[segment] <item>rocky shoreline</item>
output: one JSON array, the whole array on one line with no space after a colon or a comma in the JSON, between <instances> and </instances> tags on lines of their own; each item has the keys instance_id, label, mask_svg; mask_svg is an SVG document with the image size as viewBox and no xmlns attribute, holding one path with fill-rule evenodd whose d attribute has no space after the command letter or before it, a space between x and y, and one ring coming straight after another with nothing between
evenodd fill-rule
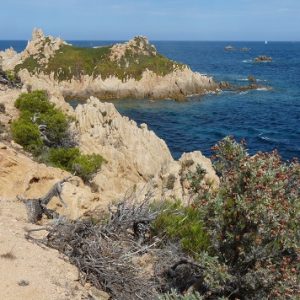
<instances>
[{"instance_id":1,"label":"rocky shoreline","mask_svg":"<svg viewBox=\"0 0 300 300\"><path fill-rule=\"evenodd\" d=\"M212 78L193 71L186 65L179 64L161 56L145 37L136 37L127 43L115 45L104 50L109 53L103 62L114 66L116 71L104 76L105 69L101 70L96 74L87 74L85 69L73 70L74 75L63 75L69 78L66 80L59 80L63 71L59 68L49 71L47 67L61 52L64 46L71 47L70 45L58 38L54 38L50 36L45 36L40 29L34 29L32 36L32 40L28 42L26 49L22 53L17 53L12 49L0 52L0 58L4 70L16 70L20 77L24 85L33 89L43 89L53 93L60 93L65 97L75 97L88 99L91 96L96 96L101 99L122 98L140 98L162 99L171 98L179 100L184 100L187 96L197 94L201 95L219 90L218 84ZM147 61L145 68L139 71L139 77L134 72L141 61ZM37 66L32 70L27 69L34 63ZM100 52L98 59L102 62ZM75 50L72 48L66 48L70 51ZM158 70L156 64L161 64ZM70 72L67 69L65 73Z\"/></svg>"}]
</instances>

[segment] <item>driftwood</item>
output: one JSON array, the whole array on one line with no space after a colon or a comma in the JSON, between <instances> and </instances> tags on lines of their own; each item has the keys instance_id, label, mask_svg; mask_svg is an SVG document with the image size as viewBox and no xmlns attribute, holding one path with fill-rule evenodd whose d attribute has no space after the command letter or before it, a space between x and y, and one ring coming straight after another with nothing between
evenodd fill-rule
<instances>
[{"instance_id":1,"label":"driftwood","mask_svg":"<svg viewBox=\"0 0 300 300\"><path fill-rule=\"evenodd\" d=\"M73 176L69 176L54 184L51 188L47 193L47 194L39 198L29 199L27 199L21 196L17 196L17 199L21 201L25 204L27 212L28 217L28 221L35 224L36 223L40 220L42 219L44 213L48 218L57 218L58 214L54 211L50 209L47 208L47 206L52 199L53 197L57 197L64 206L67 207L66 203L64 201L61 196L63 184L71 178Z\"/></svg>"}]
</instances>

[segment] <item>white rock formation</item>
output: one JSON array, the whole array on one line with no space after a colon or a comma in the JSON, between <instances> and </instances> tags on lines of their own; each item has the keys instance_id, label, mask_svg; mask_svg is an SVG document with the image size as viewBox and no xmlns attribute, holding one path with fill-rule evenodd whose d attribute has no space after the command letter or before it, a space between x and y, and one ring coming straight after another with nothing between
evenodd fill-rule
<instances>
[{"instance_id":1,"label":"white rock formation","mask_svg":"<svg viewBox=\"0 0 300 300\"><path fill-rule=\"evenodd\" d=\"M184 99L187 95L202 94L218 90L218 86L212 78L193 71L187 66L178 67L174 62L174 71L164 76L161 76L151 71L145 69L140 80L129 78L122 80L114 76L107 78L95 77L86 75L82 75L80 79L67 80L59 82L55 79L54 74L46 75L39 71L37 74L31 74L26 70L22 70L19 74L23 83L28 86L34 89L42 88L46 90L50 93L58 93L66 97L70 97L87 98L91 96L96 96L101 99L116 98L144 98L163 99L167 98ZM46 65L49 60L62 45L66 43L59 38L54 38L51 36L45 37L43 33L40 29L35 29L32 34L32 38L23 52L17 53L12 49L0 52L0 58L4 70L14 69L16 65L21 64L27 58L31 56L38 61L40 65ZM126 43L114 45L111 49L110 59L114 61L120 61L124 56L126 51L130 51L134 54L141 55L156 56L157 52L154 46L144 37L137 37Z\"/></svg>"},{"instance_id":2,"label":"white rock formation","mask_svg":"<svg viewBox=\"0 0 300 300\"><path fill-rule=\"evenodd\" d=\"M62 39L49 36L46 37L41 29L37 29L35 28L32 33L32 39L28 43L26 48L22 53L18 53L11 48L4 51L0 51L0 57L2 61L2 66L3 70L11 70L15 68L15 66L23 62L27 58L31 56L38 59L41 64L47 64L49 60L60 47L61 45L65 43Z\"/></svg>"},{"instance_id":3,"label":"white rock formation","mask_svg":"<svg viewBox=\"0 0 300 300\"><path fill-rule=\"evenodd\" d=\"M0 142L0 193L1 197L10 200L16 199L17 194L26 198L38 198L45 195L54 184L63 178L68 177L69 173L57 168L53 168L45 165L36 163L29 157L21 153L20 149L14 149L12 145L6 144ZM85 212L99 206L105 208L108 203L105 199L99 197L98 193L92 193L90 187L84 185L81 179L77 177L73 177L73 179L64 184L62 196L69 207L63 208L58 199L53 199L48 208L56 209L61 214L73 219L80 217Z\"/></svg>"},{"instance_id":4,"label":"white rock formation","mask_svg":"<svg viewBox=\"0 0 300 300\"><path fill-rule=\"evenodd\" d=\"M155 47L149 43L149 41L146 37L142 36L138 36L133 39L125 43L117 44L113 45L111 52L110 59L113 61L119 61L125 56L126 52L130 51L133 55L139 55L154 56L158 53Z\"/></svg>"},{"instance_id":5,"label":"white rock formation","mask_svg":"<svg viewBox=\"0 0 300 300\"><path fill-rule=\"evenodd\" d=\"M213 188L217 186L219 181L209 159L205 158L200 152L195 152L183 155L179 161L175 161L172 157L168 148L164 141L156 136L153 131L148 130L147 125L143 123L139 128L136 123L126 117L122 117L111 103L102 103L97 98L91 97L86 104L77 106L75 114L76 124L80 139L79 143L81 149L86 153L96 153L102 155L107 161L93 181L100 187L100 194L106 199L115 200L121 197L129 190L135 189L138 194L142 190L146 191L151 190L158 199L165 198L179 198L187 200L189 196L189 187L185 181L185 176L189 170L195 170L196 165L199 164L207 171L206 180L212 181Z\"/></svg>"},{"instance_id":6,"label":"white rock formation","mask_svg":"<svg viewBox=\"0 0 300 300\"><path fill-rule=\"evenodd\" d=\"M148 70L145 70L140 80L136 80L131 78L125 81L113 76L109 78L103 79L100 77L93 78L87 75L82 76L80 80L73 79L69 81L65 81L57 82L54 77L54 74L48 75L43 74L35 75L31 75L26 69L19 72L20 77L25 86L29 86L33 89L45 89L50 93L61 94L65 97L72 98L79 98L86 99L91 96L95 96L101 99L126 98L136 98L141 99L145 98L160 99L174 98L177 99L184 99L186 95L205 94L217 89L215 83L212 78L200 74L200 73L191 71L188 67L175 71L165 76L160 76Z\"/></svg>"}]
</instances>

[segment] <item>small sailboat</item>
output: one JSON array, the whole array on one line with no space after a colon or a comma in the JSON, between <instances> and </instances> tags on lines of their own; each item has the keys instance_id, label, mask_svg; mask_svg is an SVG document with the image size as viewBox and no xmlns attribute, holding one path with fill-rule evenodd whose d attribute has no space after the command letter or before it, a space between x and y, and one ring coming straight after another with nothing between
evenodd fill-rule
<instances>
[{"instance_id":1,"label":"small sailboat","mask_svg":"<svg viewBox=\"0 0 300 300\"><path fill-rule=\"evenodd\" d=\"M268 43L268 41L266 39L265 42L266 46Z\"/></svg>"}]
</instances>

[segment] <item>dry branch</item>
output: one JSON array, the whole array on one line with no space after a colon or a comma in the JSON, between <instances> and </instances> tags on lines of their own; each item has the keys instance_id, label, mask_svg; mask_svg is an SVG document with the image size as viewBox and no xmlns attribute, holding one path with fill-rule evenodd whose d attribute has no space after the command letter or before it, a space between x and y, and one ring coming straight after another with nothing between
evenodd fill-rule
<instances>
[{"instance_id":1,"label":"dry branch","mask_svg":"<svg viewBox=\"0 0 300 300\"><path fill-rule=\"evenodd\" d=\"M28 217L28 221L35 224L36 223L40 220L42 219L44 213L48 218L57 218L58 214L54 211L50 209L47 208L47 206L52 199L54 197L58 197L58 198L65 207L67 206L61 196L63 184L71 178L73 176L69 176L54 184L51 188L47 193L47 194L39 198L27 199L23 197L18 195L17 199L25 204L27 212Z\"/></svg>"}]
</instances>

